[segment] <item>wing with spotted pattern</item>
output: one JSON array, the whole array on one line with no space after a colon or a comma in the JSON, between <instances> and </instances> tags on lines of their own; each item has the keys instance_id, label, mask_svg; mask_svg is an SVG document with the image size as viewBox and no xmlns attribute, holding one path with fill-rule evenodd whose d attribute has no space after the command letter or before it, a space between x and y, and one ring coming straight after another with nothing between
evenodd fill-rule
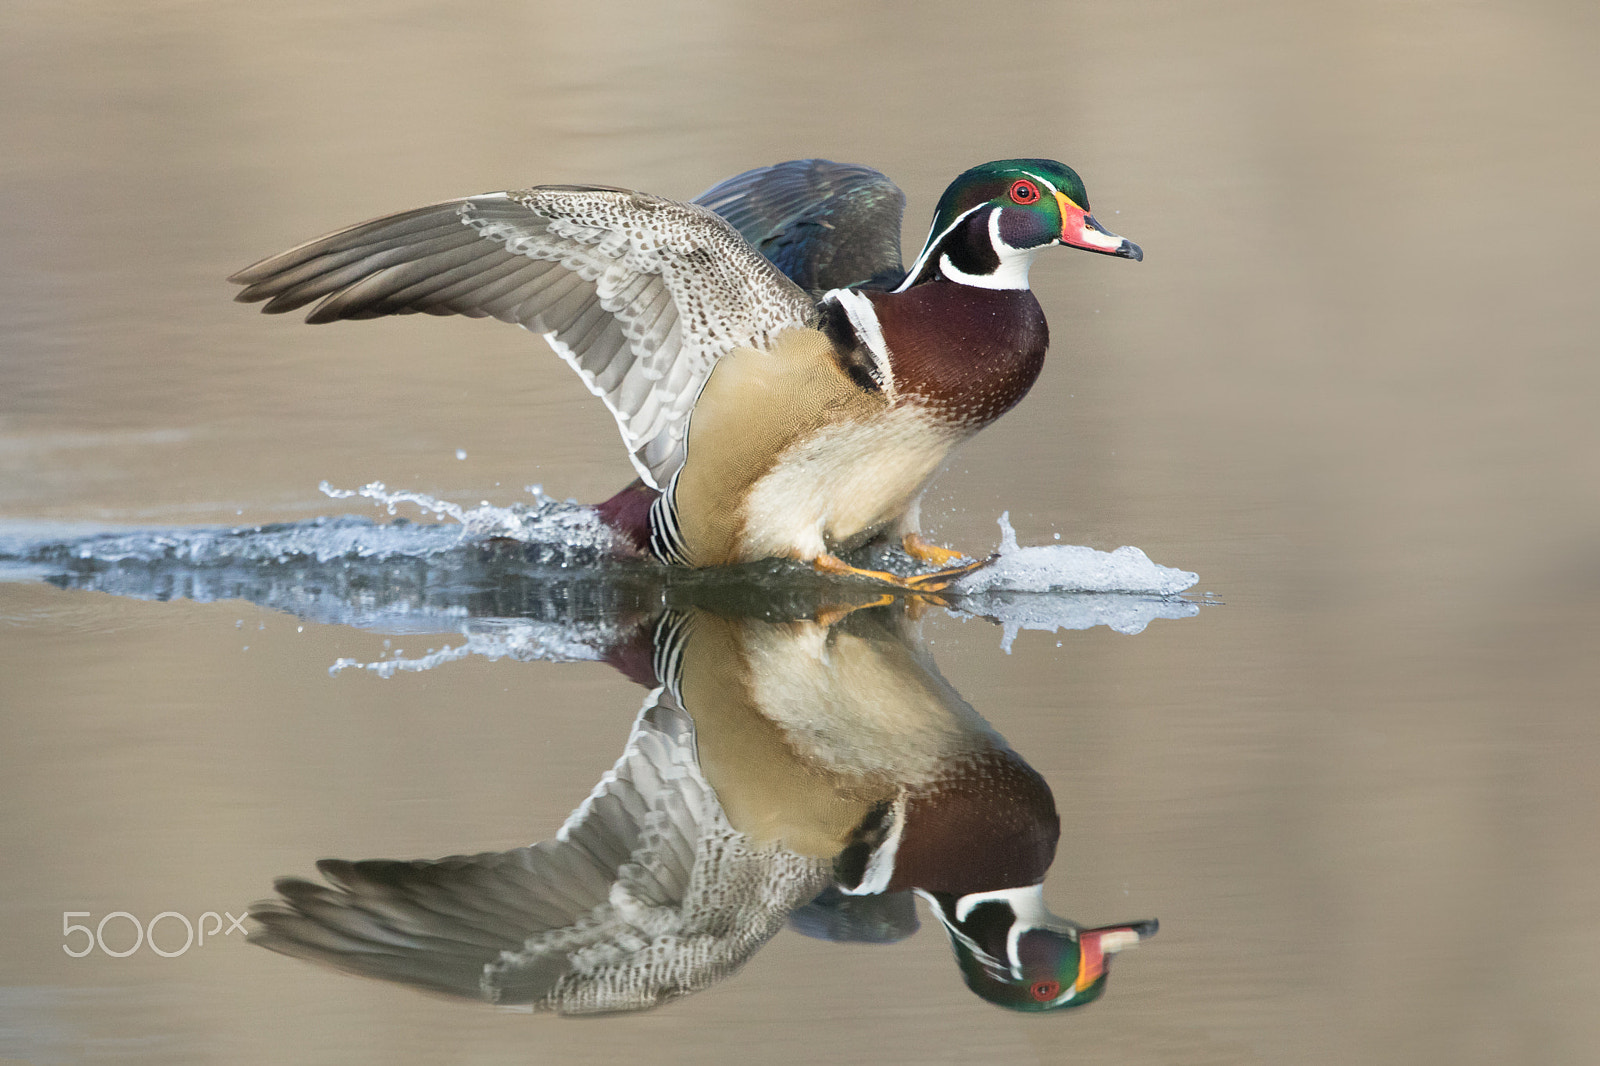
<instances>
[{"instance_id":1,"label":"wing with spotted pattern","mask_svg":"<svg viewBox=\"0 0 1600 1066\"><path fill-rule=\"evenodd\" d=\"M498 318L542 334L614 414L635 467L648 484L661 490L682 465L689 412L718 357L737 347L765 347L777 332L813 323L816 305L719 216L701 207L624 190L584 186L547 186L449 201L372 220L268 258L233 275L242 302L267 301L263 311L278 313L317 303L306 319L314 323L420 312Z\"/></svg>"}]
</instances>

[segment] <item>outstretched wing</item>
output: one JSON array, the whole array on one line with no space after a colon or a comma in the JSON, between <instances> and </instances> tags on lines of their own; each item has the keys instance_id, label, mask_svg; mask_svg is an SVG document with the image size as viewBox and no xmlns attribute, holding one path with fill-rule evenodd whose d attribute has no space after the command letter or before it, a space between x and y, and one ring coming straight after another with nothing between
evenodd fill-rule
<instances>
[{"instance_id":1,"label":"outstretched wing","mask_svg":"<svg viewBox=\"0 0 1600 1066\"><path fill-rule=\"evenodd\" d=\"M624 190L597 187L547 186L449 201L362 223L259 262L233 275L242 302L267 301L264 312L286 312L320 300L306 320L313 323L419 312L499 318L542 334L614 414L638 474L651 486L662 490L682 464L689 412L718 357L737 347L764 348L776 333L813 322L814 302L751 248L727 222L704 208Z\"/></svg>"},{"instance_id":2,"label":"outstretched wing","mask_svg":"<svg viewBox=\"0 0 1600 1066\"><path fill-rule=\"evenodd\" d=\"M819 159L791 160L746 172L720 183L692 201L720 214L794 282L815 295L833 288L859 287L894 288L904 277L900 248L901 226L905 203L904 193L885 175L868 167Z\"/></svg>"},{"instance_id":3,"label":"outstretched wing","mask_svg":"<svg viewBox=\"0 0 1600 1066\"><path fill-rule=\"evenodd\" d=\"M695 761L693 724L668 691L659 689L649 697L621 758L551 841L511 851L424 861L323 861L317 865L332 887L295 879L276 882L281 898L254 904L251 940L274 950L351 971L448 994L505 1004L522 1003L569 1013L642 1009L697 990L730 973L780 929L791 910L816 894L827 881L831 868L773 847L753 850L729 825Z\"/></svg>"}]
</instances>

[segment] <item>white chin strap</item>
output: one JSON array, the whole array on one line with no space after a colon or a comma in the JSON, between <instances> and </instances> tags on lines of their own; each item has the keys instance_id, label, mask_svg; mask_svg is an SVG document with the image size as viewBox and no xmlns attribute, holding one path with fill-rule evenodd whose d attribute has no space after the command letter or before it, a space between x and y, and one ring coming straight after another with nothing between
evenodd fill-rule
<instances>
[{"instance_id":1,"label":"white chin strap","mask_svg":"<svg viewBox=\"0 0 1600 1066\"><path fill-rule=\"evenodd\" d=\"M1004 242L999 231L1000 208L991 208L987 227L992 248L999 260L999 267L990 275L977 275L965 273L954 266L948 254L942 254L939 263L941 273L950 280L971 286L996 290L1025 290L1029 288L1029 271L1039 248L1017 249Z\"/></svg>"}]
</instances>

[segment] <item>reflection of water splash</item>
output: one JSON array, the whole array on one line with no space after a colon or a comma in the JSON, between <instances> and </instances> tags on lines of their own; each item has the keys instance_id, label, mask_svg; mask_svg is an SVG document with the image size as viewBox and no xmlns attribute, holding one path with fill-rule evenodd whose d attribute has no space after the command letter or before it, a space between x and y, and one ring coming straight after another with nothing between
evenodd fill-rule
<instances>
[{"instance_id":1,"label":"reflection of water splash","mask_svg":"<svg viewBox=\"0 0 1600 1066\"><path fill-rule=\"evenodd\" d=\"M960 618L981 617L1001 625L1005 629L1000 646L1009 653L1018 632L1026 630L1052 633L1064 630L1083 630L1105 625L1116 632L1130 635L1140 633L1155 619L1186 619L1199 613L1200 605L1186 600L1148 595L1109 593L1019 593L1002 591L952 598L950 613Z\"/></svg>"},{"instance_id":2,"label":"reflection of water splash","mask_svg":"<svg viewBox=\"0 0 1600 1066\"><path fill-rule=\"evenodd\" d=\"M388 679L398 672L422 672L447 663L475 656L492 661L500 660L565 662L600 661L624 638L629 627L619 624L617 620L548 622L513 619L492 618L473 620L461 625L460 632L467 638L464 644L444 647L409 660L398 649L394 657L369 663L348 657L337 660L328 672L333 676L347 669L362 669Z\"/></svg>"},{"instance_id":3,"label":"reflection of water splash","mask_svg":"<svg viewBox=\"0 0 1600 1066\"><path fill-rule=\"evenodd\" d=\"M467 639L462 644L443 647L409 659L398 649L392 657L369 662L352 658L340 658L330 669L330 675L357 668L388 679L401 672L421 672L474 656L495 660L568 662L604 660L607 651L627 628L612 621L528 621L501 618L475 619L464 623L439 617L440 628L456 630ZM1087 630L1101 625L1129 636L1141 632L1155 619L1184 619L1198 614L1201 605L1183 599L1134 594L1054 592L995 592L948 597L947 611L955 618L989 620L1003 627L1001 647L1009 654L1020 631Z\"/></svg>"}]
</instances>

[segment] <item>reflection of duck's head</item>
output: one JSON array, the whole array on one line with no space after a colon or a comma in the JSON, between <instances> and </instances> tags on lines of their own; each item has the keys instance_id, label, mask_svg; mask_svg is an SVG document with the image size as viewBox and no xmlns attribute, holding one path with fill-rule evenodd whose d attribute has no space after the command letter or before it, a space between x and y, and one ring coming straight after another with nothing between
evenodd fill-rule
<instances>
[{"instance_id":1,"label":"reflection of duck's head","mask_svg":"<svg viewBox=\"0 0 1600 1066\"><path fill-rule=\"evenodd\" d=\"M925 894L945 928L967 984L976 994L997 1005L1020 1011L1043 1011L1082 1006L1098 998L1105 991L1111 956L1154 934L1159 924L1154 920L1087 930L1048 912L1043 904L1041 886L957 896Z\"/></svg>"}]
</instances>

